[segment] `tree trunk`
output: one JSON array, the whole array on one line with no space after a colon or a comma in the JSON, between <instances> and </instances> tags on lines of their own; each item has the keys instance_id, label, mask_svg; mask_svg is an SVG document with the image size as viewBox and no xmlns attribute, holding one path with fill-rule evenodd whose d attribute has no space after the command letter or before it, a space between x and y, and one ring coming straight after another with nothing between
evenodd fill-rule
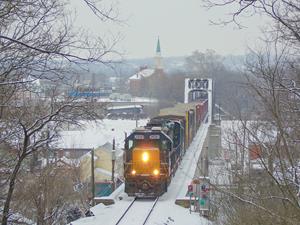
<instances>
[{"instance_id":1,"label":"tree trunk","mask_svg":"<svg viewBox=\"0 0 300 225\"><path fill-rule=\"evenodd\" d=\"M9 183L9 187L7 195L4 206L3 210L3 214L2 221L1 225L7 225L8 223L9 212L10 206L11 201L13 193L15 186L15 181L19 171L22 162L25 157L22 155L21 155L15 166L12 174L11 175L10 181Z\"/></svg>"},{"instance_id":2,"label":"tree trunk","mask_svg":"<svg viewBox=\"0 0 300 225\"><path fill-rule=\"evenodd\" d=\"M39 206L37 210L37 223L35 224L40 225L46 225L46 223L44 219L45 215L45 209L43 200L40 200L40 202Z\"/></svg>"}]
</instances>

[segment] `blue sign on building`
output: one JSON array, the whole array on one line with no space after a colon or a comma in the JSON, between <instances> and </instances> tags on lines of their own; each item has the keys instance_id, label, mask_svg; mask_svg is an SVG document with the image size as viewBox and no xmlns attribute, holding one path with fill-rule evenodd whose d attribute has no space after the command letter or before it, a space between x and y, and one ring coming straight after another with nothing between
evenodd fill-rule
<instances>
[{"instance_id":1,"label":"blue sign on building","mask_svg":"<svg viewBox=\"0 0 300 225\"><path fill-rule=\"evenodd\" d=\"M72 90L74 91L70 91L69 94L70 97L108 97L111 93L112 95L112 90L108 90L94 91L82 91Z\"/></svg>"}]
</instances>

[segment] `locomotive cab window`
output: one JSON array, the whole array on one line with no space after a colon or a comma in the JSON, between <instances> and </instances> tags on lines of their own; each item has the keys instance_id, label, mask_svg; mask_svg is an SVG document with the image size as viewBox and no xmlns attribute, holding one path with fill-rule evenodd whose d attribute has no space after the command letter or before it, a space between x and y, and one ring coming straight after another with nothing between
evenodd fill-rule
<instances>
[{"instance_id":1,"label":"locomotive cab window","mask_svg":"<svg viewBox=\"0 0 300 225\"><path fill-rule=\"evenodd\" d=\"M132 149L133 145L133 140L129 140L127 143L127 147L126 145L127 149Z\"/></svg>"},{"instance_id":2,"label":"locomotive cab window","mask_svg":"<svg viewBox=\"0 0 300 225\"><path fill-rule=\"evenodd\" d=\"M125 149L127 149L132 150L133 144L133 140L130 140L126 141L125 145Z\"/></svg>"}]
</instances>

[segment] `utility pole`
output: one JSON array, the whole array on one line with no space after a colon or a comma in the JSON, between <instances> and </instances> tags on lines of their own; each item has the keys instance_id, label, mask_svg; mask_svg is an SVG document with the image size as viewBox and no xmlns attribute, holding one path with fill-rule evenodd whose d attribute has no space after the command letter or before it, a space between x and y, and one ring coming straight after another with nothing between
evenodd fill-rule
<instances>
[{"instance_id":1,"label":"utility pole","mask_svg":"<svg viewBox=\"0 0 300 225\"><path fill-rule=\"evenodd\" d=\"M95 195L95 183L94 168L94 148L92 148L91 153L91 179L92 189L91 187L92 193L92 206L95 206L95 199L94 201Z\"/></svg>"},{"instance_id":2,"label":"utility pole","mask_svg":"<svg viewBox=\"0 0 300 225\"><path fill-rule=\"evenodd\" d=\"M111 177L112 181L112 191L116 190L115 189L115 176L114 178L115 174L114 176L115 168L116 153L115 150L115 138L113 138L112 154L112 179Z\"/></svg>"},{"instance_id":3,"label":"utility pole","mask_svg":"<svg viewBox=\"0 0 300 225\"><path fill-rule=\"evenodd\" d=\"M138 126L138 122L137 109L136 104L133 106L135 106L134 111L135 119L136 125L136 129Z\"/></svg>"},{"instance_id":4,"label":"utility pole","mask_svg":"<svg viewBox=\"0 0 300 225\"><path fill-rule=\"evenodd\" d=\"M135 119L136 125L136 129L138 127L138 123L137 114Z\"/></svg>"},{"instance_id":5,"label":"utility pole","mask_svg":"<svg viewBox=\"0 0 300 225\"><path fill-rule=\"evenodd\" d=\"M221 114L221 103L219 103L219 125L221 125L221 117L220 112Z\"/></svg>"}]
</instances>

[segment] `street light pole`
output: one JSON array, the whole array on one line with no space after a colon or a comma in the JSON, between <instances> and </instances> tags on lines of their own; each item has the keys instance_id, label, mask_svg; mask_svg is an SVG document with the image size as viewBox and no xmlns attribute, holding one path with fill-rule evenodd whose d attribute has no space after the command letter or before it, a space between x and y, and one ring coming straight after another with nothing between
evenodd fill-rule
<instances>
[{"instance_id":1,"label":"street light pole","mask_svg":"<svg viewBox=\"0 0 300 225\"><path fill-rule=\"evenodd\" d=\"M91 177L92 189L91 187L92 191L92 206L95 206L95 199L94 201L95 195L95 183L94 168L94 148L92 148L91 153Z\"/></svg>"},{"instance_id":2,"label":"street light pole","mask_svg":"<svg viewBox=\"0 0 300 225\"><path fill-rule=\"evenodd\" d=\"M115 145L115 138L113 138L112 154L112 179L111 177L112 181L112 191L116 190L115 189L115 173L114 175L115 169L115 162L116 158Z\"/></svg>"},{"instance_id":3,"label":"street light pole","mask_svg":"<svg viewBox=\"0 0 300 225\"><path fill-rule=\"evenodd\" d=\"M134 106L134 114L136 125L136 129L138 127L138 123L137 110L136 103Z\"/></svg>"}]
</instances>

